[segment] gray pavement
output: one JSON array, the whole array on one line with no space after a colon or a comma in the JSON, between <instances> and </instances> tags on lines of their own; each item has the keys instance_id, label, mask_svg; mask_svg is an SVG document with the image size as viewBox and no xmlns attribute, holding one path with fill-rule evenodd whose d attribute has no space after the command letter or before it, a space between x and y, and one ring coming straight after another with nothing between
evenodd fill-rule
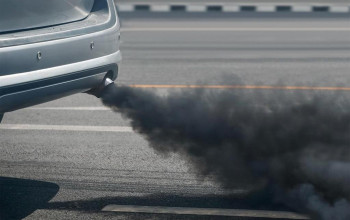
<instances>
[{"instance_id":1,"label":"gray pavement","mask_svg":"<svg viewBox=\"0 0 350 220\"><path fill-rule=\"evenodd\" d=\"M150 148L143 137L133 132L110 132L98 131L97 126L129 126L127 120L103 107L98 99L85 94L79 94L56 101L6 114L2 123L21 125L61 125L63 130L24 130L20 128L13 130L0 129L0 171L0 194L10 202L9 212L14 213L15 219L195 219L199 217L192 216L102 213L102 208L109 204L124 205L144 205L190 207L275 210L282 211L291 211L284 207L264 207L264 202L260 201L253 204L242 198L242 188L227 192L209 178L197 178L196 173L179 155L161 155ZM200 18L167 17L160 19L141 15L137 16L123 16L122 25L122 43L123 61L118 84L135 84L235 84L240 83L256 85L350 86L350 27L348 18L300 18L294 17L274 19L270 17L247 18L243 16L236 19L218 17L211 19ZM96 126L95 131L75 131L65 130L66 126ZM168 92L172 89L160 89L154 91L163 94ZM219 219L215 217L200 217L202 219ZM220 219L242 219L221 217Z\"/></svg>"}]
</instances>

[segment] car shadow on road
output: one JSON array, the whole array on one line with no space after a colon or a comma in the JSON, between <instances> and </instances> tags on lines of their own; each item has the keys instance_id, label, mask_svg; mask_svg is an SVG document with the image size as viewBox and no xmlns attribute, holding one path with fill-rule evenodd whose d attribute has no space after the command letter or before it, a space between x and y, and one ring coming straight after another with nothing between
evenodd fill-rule
<instances>
[{"instance_id":1,"label":"car shadow on road","mask_svg":"<svg viewBox=\"0 0 350 220\"><path fill-rule=\"evenodd\" d=\"M36 210L45 207L48 202L56 195L59 190L59 185L52 183L32 180L12 178L6 177L0 177L0 219L2 220L9 219L13 220L22 219L34 212Z\"/></svg>"}]
</instances>

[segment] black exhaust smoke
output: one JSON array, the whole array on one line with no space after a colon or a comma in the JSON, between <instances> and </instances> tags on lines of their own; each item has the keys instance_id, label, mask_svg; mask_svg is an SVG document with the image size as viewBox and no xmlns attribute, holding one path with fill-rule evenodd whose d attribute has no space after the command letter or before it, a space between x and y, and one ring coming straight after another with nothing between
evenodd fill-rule
<instances>
[{"instance_id":1,"label":"black exhaust smoke","mask_svg":"<svg viewBox=\"0 0 350 220\"><path fill-rule=\"evenodd\" d=\"M350 197L350 100L343 94L331 92L267 90L207 90L199 89L185 90L164 96L160 96L148 91L127 87L117 87L110 83L101 94L103 103L131 120L133 129L143 135L158 152L167 153L175 152L181 154L199 171L200 175L211 175L224 187L231 189L246 189L252 191L266 190L272 195L268 202L273 203L284 203L299 211L309 214L315 219L330 220L341 220L350 219L350 206L348 202Z\"/></svg>"}]
</instances>

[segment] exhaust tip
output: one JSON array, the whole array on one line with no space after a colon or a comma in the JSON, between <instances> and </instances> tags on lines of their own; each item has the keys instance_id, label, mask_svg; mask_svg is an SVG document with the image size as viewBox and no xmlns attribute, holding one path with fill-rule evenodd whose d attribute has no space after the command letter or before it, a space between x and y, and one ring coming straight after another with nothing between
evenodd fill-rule
<instances>
[{"instance_id":1,"label":"exhaust tip","mask_svg":"<svg viewBox=\"0 0 350 220\"><path fill-rule=\"evenodd\" d=\"M104 83L104 87L108 86L109 84L114 83L113 80L107 77L104 79L103 85Z\"/></svg>"},{"instance_id":2,"label":"exhaust tip","mask_svg":"<svg viewBox=\"0 0 350 220\"><path fill-rule=\"evenodd\" d=\"M98 87L92 89L86 92L88 93L88 94L96 96L98 98L100 98L104 92L105 88L112 84L114 84L114 81L110 78L107 76Z\"/></svg>"}]
</instances>

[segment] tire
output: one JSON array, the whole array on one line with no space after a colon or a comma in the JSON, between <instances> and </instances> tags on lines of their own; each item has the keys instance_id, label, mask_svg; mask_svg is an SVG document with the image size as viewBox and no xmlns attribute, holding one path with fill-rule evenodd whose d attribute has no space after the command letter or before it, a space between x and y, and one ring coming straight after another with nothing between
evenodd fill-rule
<instances>
[{"instance_id":1,"label":"tire","mask_svg":"<svg viewBox=\"0 0 350 220\"><path fill-rule=\"evenodd\" d=\"M3 118L4 114L0 113L0 124Z\"/></svg>"}]
</instances>

